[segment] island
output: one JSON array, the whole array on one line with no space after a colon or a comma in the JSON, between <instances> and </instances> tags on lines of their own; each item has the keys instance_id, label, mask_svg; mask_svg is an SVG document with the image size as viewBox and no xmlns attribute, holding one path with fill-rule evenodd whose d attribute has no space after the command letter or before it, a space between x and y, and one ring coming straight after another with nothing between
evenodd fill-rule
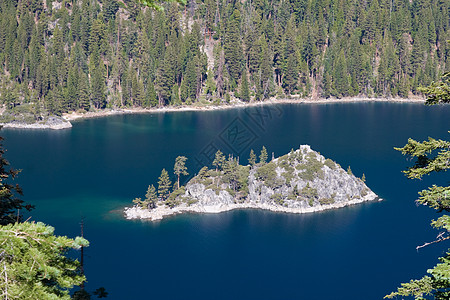
<instances>
[{"instance_id":1,"label":"island","mask_svg":"<svg viewBox=\"0 0 450 300\"><path fill-rule=\"evenodd\" d=\"M190 212L203 213L217 213L237 209L263 209L277 212L298 213L308 213L339 208L368 201L379 200L378 196L365 184L365 176L358 178L354 176L350 168L346 171L340 165L316 152L307 145L301 145L298 149L280 157L267 161L268 155L264 146L257 162L255 153L251 151L248 165L239 165L239 159L230 155L227 160L219 150L216 154L212 169L204 167L183 186L179 186L179 178L180 174L187 174L184 164L186 157L181 157L181 163L178 157L173 172L178 175L178 179L172 192L168 192L171 185L167 171L163 170L159 181L158 194L153 185L149 187L144 201L139 198L134 199L135 206L125 208L124 212L127 219L139 219L158 220L171 215Z\"/></svg>"}]
</instances>

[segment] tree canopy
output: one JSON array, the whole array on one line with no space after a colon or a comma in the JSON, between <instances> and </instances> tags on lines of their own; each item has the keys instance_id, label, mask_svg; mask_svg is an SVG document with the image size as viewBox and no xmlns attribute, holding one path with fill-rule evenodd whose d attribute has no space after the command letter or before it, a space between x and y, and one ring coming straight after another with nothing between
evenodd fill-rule
<instances>
[{"instance_id":1,"label":"tree canopy","mask_svg":"<svg viewBox=\"0 0 450 300\"><path fill-rule=\"evenodd\" d=\"M79 262L65 256L70 249L78 249L82 246L88 246L88 241L80 237L73 239L54 235L54 228L39 222L25 222L0 226L0 294L2 299L70 299L69 292L72 287L82 284L85 278L79 269Z\"/></svg>"},{"instance_id":2,"label":"tree canopy","mask_svg":"<svg viewBox=\"0 0 450 300\"><path fill-rule=\"evenodd\" d=\"M261 100L268 97L349 97L356 96L379 97L407 97L420 94L419 86L425 86L438 79L440 73L448 71L450 29L448 25L450 0L410 1L371 0L365 1L342 0L280 1L231 1L219 0L162 2L151 0L70 0L53 2L31 1L34 5L25 5L26 1L7 1L0 1L0 104L4 104L8 110L2 115L3 121L8 121L20 112L29 112L27 121L36 121L51 115L80 110L132 107L148 107L185 104L208 101L218 103L239 98L245 101ZM165 9L155 11L144 6Z\"/></svg>"},{"instance_id":3,"label":"tree canopy","mask_svg":"<svg viewBox=\"0 0 450 300\"><path fill-rule=\"evenodd\" d=\"M33 208L33 206L26 204L19 197L23 195L22 190L18 184L13 184L8 181L13 180L18 174L20 172L10 167L9 166L9 161L4 158L5 151L1 143L4 138L0 137L0 225L4 225L14 223L22 220L22 216L20 214L20 210L23 209L29 210Z\"/></svg>"},{"instance_id":4,"label":"tree canopy","mask_svg":"<svg viewBox=\"0 0 450 300\"><path fill-rule=\"evenodd\" d=\"M419 142L413 139L409 139L407 144L403 147L395 149L416 160L413 166L404 171L405 175L411 179L420 179L424 176L434 172L446 172L450 167L450 142L443 140L437 140L430 137L427 141ZM439 258L440 262L435 266L427 271L428 275L401 285L396 292L389 294L384 298L393 298L397 296L411 296L417 299L450 299L450 248L444 257ZM433 185L429 188L418 193L420 196L416 203L433 208L439 213L443 213L436 220L432 220L431 226L437 229L442 230L434 241L429 242L417 247L417 249L433 244L445 241L450 239L450 215L446 214L450 212L450 186L441 186ZM438 83L433 83L429 86L422 89L428 96L426 104L430 105L439 104L450 103L450 90L448 86L448 78L449 74L445 74L442 81Z\"/></svg>"}]
</instances>

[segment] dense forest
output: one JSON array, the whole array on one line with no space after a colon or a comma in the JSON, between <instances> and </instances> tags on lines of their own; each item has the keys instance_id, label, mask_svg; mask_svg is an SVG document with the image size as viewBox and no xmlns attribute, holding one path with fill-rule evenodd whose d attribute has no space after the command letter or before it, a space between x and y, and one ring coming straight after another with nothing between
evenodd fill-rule
<instances>
[{"instance_id":1,"label":"dense forest","mask_svg":"<svg viewBox=\"0 0 450 300\"><path fill-rule=\"evenodd\" d=\"M39 113L35 115L60 114L71 111L123 107L147 107L186 104L200 102L221 103L236 98L246 101L259 101L269 97L335 97L358 96L381 97L407 97L418 93L417 88L439 78L440 74L448 70L449 45L446 41L450 39L449 18L450 0L325 0L188 0L186 7L175 2L164 4L164 9L156 11L143 6L133 0L1 0L0 5L0 98L7 109L29 109Z\"/></svg>"}]
</instances>

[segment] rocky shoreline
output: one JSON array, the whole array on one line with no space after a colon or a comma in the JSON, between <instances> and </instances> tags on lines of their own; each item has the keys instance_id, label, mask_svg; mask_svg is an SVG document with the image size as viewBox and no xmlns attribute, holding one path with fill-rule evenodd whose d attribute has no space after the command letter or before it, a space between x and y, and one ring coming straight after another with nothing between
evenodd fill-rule
<instances>
[{"instance_id":1,"label":"rocky shoreline","mask_svg":"<svg viewBox=\"0 0 450 300\"><path fill-rule=\"evenodd\" d=\"M299 98L294 97L289 99L280 99L272 98L259 102L244 102L237 100L233 100L230 104L208 105L203 106L194 104L192 105L168 106L160 108L130 108L105 110L94 112L89 112L81 114L75 112L64 114L63 118L68 121L72 121L80 119L92 118L123 114L161 113L183 111L204 111L221 110L260 106L266 105L287 104L298 104L302 103L307 104L322 104L345 103L374 102L399 103L425 103L425 98L410 98L406 99L402 98L374 98L352 97L338 99L336 98L330 98L326 99L322 98L317 99Z\"/></svg>"},{"instance_id":2,"label":"rocky shoreline","mask_svg":"<svg viewBox=\"0 0 450 300\"><path fill-rule=\"evenodd\" d=\"M277 99L273 98L260 102L252 102L248 103L237 100L233 100L230 104L208 105L171 106L159 108L135 108L113 109L107 109L98 111L82 113L73 112L64 114L61 118L57 117L51 117L45 122L41 121L34 123L25 123L16 121L5 123L0 123L5 128L34 129L50 129L54 130L67 129L72 127L72 121L90 118L94 118L122 114L162 113L168 112L187 111L204 111L219 110L250 107L263 105L286 104L295 104L299 103L314 104L350 103L369 102L423 103L426 100L422 98L407 99L399 98L371 98L353 97L338 99L334 98L324 99L318 99L298 98L294 97L289 99Z\"/></svg>"},{"instance_id":3,"label":"rocky shoreline","mask_svg":"<svg viewBox=\"0 0 450 300\"><path fill-rule=\"evenodd\" d=\"M172 209L165 206L160 206L152 210L143 209L136 206L131 207L127 207L124 209L125 219L140 219L152 221L161 220L166 217L184 213L220 213L238 209L259 209L277 212L299 214L319 212L322 211L341 208L375 200L382 201L375 193L371 192L360 199L355 199L347 202L316 206L307 208L291 208L263 203L248 203L234 204L218 205L204 206L196 204L190 206L184 205Z\"/></svg>"},{"instance_id":4,"label":"rocky shoreline","mask_svg":"<svg viewBox=\"0 0 450 300\"><path fill-rule=\"evenodd\" d=\"M60 118L54 117L49 117L46 121L42 121L34 123L29 124L27 123L15 121L7 123L0 123L0 125L4 128L27 129L49 129L56 130L67 129L72 128L72 124L68 121Z\"/></svg>"}]
</instances>

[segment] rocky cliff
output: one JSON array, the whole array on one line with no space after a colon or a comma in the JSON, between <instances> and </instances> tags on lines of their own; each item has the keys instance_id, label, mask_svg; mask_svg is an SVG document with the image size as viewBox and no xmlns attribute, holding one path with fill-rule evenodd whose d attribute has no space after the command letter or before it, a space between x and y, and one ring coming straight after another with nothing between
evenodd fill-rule
<instances>
[{"instance_id":1,"label":"rocky cliff","mask_svg":"<svg viewBox=\"0 0 450 300\"><path fill-rule=\"evenodd\" d=\"M362 179L355 177L350 170L346 171L339 165L316 152L306 145L302 145L299 149L269 162L244 166L240 165L230 157L224 164L222 168L215 170L201 169L199 174L190 180L184 188L173 193L172 198L164 203L158 203L156 208L149 210L136 207L125 209L126 218L147 218L155 220L168 215L185 212L220 212L240 208L256 208L295 213L305 213L343 207L354 204L377 199L377 195L368 188Z\"/></svg>"}]
</instances>

